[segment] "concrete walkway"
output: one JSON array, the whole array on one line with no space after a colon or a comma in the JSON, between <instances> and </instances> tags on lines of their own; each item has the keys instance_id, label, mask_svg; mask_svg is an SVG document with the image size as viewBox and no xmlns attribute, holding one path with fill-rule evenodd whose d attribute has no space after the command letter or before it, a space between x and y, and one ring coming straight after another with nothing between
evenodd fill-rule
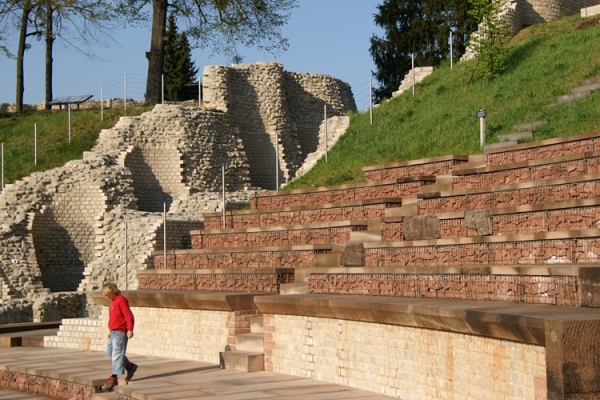
<instances>
[{"instance_id":1,"label":"concrete walkway","mask_svg":"<svg viewBox=\"0 0 600 400\"><path fill-rule=\"evenodd\" d=\"M113 393L96 393L92 399L101 400L117 399L117 394L133 399L156 400L182 399L229 400L272 399L298 400L355 399L381 400L391 398L385 396L320 381L267 372L247 373L221 369L216 365L208 363L131 355L131 360L139 365L136 375L127 386L122 378ZM110 375L110 361L104 353L100 352L47 348L12 347L14 348L0 348L0 369L54 378L91 386L102 385ZM0 400L45 399L41 396L24 395L18 392L0 390Z\"/></svg>"}]
</instances>

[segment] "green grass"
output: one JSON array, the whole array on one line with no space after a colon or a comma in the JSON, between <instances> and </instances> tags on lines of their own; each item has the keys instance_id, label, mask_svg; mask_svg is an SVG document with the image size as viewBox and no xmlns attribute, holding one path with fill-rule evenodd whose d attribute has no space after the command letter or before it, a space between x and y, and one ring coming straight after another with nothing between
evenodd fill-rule
<instances>
[{"instance_id":1,"label":"green grass","mask_svg":"<svg viewBox=\"0 0 600 400\"><path fill-rule=\"evenodd\" d=\"M125 110L119 109L104 109L104 118L101 122L99 110L71 110L71 141L68 140L68 115L67 110L27 112L21 114L5 113L0 113L0 140L4 145L4 178L5 184L11 183L36 171L41 171L61 166L70 160L82 158L82 153L91 149L95 144L101 130L111 128L121 116L130 115L138 115L150 109L146 107L136 107ZM34 123L37 127L37 166L34 162Z\"/></svg>"},{"instance_id":2,"label":"green grass","mask_svg":"<svg viewBox=\"0 0 600 400\"><path fill-rule=\"evenodd\" d=\"M568 93L571 88L582 85L585 79L600 75L600 25L580 30L574 29L584 21L577 15L535 25L520 32L510 43L507 55L509 69L494 81L474 81L467 88L466 84L476 61L455 64L452 71L448 62L435 69L433 74L416 87L416 97L410 91L374 109L374 123L370 125L368 113L352 113L349 130L328 153L328 163L323 159L306 175L288 185L286 189L335 185L363 181L362 167L373 165L452 154L468 154L479 153L479 121L474 115L481 107L487 110L487 143L495 143L500 134L510 133L514 125L541 119L549 120L548 124L536 130L534 140L538 140L600 130L600 91L571 103L555 107L547 107L556 102L556 97ZM101 129L110 128L123 114L123 110L106 110L103 124L99 119L99 111L72 111L72 141L67 143L67 112L38 112L19 115L0 114L0 141L4 142L5 162L5 182L10 183L33 172L60 166L72 159L81 159L82 153L93 146ZM38 165L33 165L33 126L36 122L38 131ZM127 109L128 115L139 115L147 108Z\"/></svg>"},{"instance_id":3,"label":"green grass","mask_svg":"<svg viewBox=\"0 0 600 400\"><path fill-rule=\"evenodd\" d=\"M368 113L352 114L349 130L328 153L328 163L321 159L309 173L288 185L286 189L323 186L364 181L361 167L451 154L470 154L482 152L479 145L479 121L475 116L476 111L483 108L487 111L486 125L487 143L497 142L498 135L511 133L514 125L532 121L536 118L549 120L548 124L536 130L534 140L538 140L599 130L600 91L569 104L550 108L558 96L569 93L571 88L582 85L585 79L600 75L600 25L580 30L574 30L583 20L577 15L533 26L520 32L508 45L508 70L492 82L474 81L468 88L466 84L475 64L475 60L456 64L451 71L449 63L444 63L420 84L416 86L416 96L410 90L375 109L371 126Z\"/></svg>"}]
</instances>

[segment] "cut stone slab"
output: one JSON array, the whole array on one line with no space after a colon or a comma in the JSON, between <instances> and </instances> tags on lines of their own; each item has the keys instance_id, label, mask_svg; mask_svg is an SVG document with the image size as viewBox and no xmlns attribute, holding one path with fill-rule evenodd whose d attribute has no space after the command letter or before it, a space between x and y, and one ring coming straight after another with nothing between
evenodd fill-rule
<instances>
[{"instance_id":1,"label":"cut stone slab","mask_svg":"<svg viewBox=\"0 0 600 400\"><path fill-rule=\"evenodd\" d=\"M495 149L505 147L513 146L518 144L518 141L514 140L510 140L512 141L508 141L497 143L491 144L487 144L483 146L483 150L485 151L491 149Z\"/></svg>"},{"instance_id":2,"label":"cut stone slab","mask_svg":"<svg viewBox=\"0 0 600 400\"><path fill-rule=\"evenodd\" d=\"M508 134L499 135L497 139L501 142L512 141L517 141L523 139L533 139L533 134L532 130L527 132L519 132Z\"/></svg>"},{"instance_id":3,"label":"cut stone slab","mask_svg":"<svg viewBox=\"0 0 600 400\"><path fill-rule=\"evenodd\" d=\"M403 231L405 240L413 240L436 239L441 238L441 234L439 220L436 215L420 215L414 216L404 217L403 224Z\"/></svg>"},{"instance_id":4,"label":"cut stone slab","mask_svg":"<svg viewBox=\"0 0 600 400\"><path fill-rule=\"evenodd\" d=\"M365 262L364 246L363 243L351 243L346 244L344 251L340 254L340 265L349 267L358 266L363 266Z\"/></svg>"},{"instance_id":5,"label":"cut stone slab","mask_svg":"<svg viewBox=\"0 0 600 400\"><path fill-rule=\"evenodd\" d=\"M264 354L239 351L227 351L225 352L221 352L220 355L222 362L222 368L235 370L245 372L253 372L264 371Z\"/></svg>"},{"instance_id":6,"label":"cut stone slab","mask_svg":"<svg viewBox=\"0 0 600 400\"><path fill-rule=\"evenodd\" d=\"M241 351L253 353L264 353L264 333L251 333L249 334L239 334L235 336L236 346L236 351Z\"/></svg>"},{"instance_id":7,"label":"cut stone slab","mask_svg":"<svg viewBox=\"0 0 600 400\"><path fill-rule=\"evenodd\" d=\"M280 293L281 295L304 294L308 294L309 292L308 283L304 282L300 282L296 283L282 284L280 286Z\"/></svg>"},{"instance_id":8,"label":"cut stone slab","mask_svg":"<svg viewBox=\"0 0 600 400\"><path fill-rule=\"evenodd\" d=\"M492 235L493 231L492 217L489 211L467 211L465 214L465 223L467 228L476 230L480 236L485 236Z\"/></svg>"},{"instance_id":9,"label":"cut stone slab","mask_svg":"<svg viewBox=\"0 0 600 400\"><path fill-rule=\"evenodd\" d=\"M515 131L529 131L539 126L547 124L548 122L547 120L543 120L541 121L537 121L529 123L525 123L512 126Z\"/></svg>"}]
</instances>

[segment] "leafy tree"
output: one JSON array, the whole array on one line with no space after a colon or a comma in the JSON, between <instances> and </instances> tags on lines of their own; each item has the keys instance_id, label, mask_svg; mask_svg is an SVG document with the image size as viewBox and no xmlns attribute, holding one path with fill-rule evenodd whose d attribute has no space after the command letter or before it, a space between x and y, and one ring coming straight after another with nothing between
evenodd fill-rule
<instances>
[{"instance_id":1,"label":"leafy tree","mask_svg":"<svg viewBox=\"0 0 600 400\"><path fill-rule=\"evenodd\" d=\"M184 95L184 88L186 84L194 83L198 70L191 58L191 49L185 32L179 34L175 19L172 15L169 15L168 28L165 39L165 64L164 69L165 97L167 100L176 101L185 100Z\"/></svg>"},{"instance_id":2,"label":"leafy tree","mask_svg":"<svg viewBox=\"0 0 600 400\"><path fill-rule=\"evenodd\" d=\"M378 12L374 17L375 24L385 30L384 37L372 36L371 41L370 52L377 69L373 74L380 86L373 91L376 101L391 97L393 91L397 89L405 75L412 67L411 55L415 53L415 66L435 66L450 55L449 34L453 32L453 42L454 57L458 58L465 52L467 35L474 30L476 25L474 17L469 14L470 3L460 0L386 0L378 7Z\"/></svg>"},{"instance_id":3,"label":"leafy tree","mask_svg":"<svg viewBox=\"0 0 600 400\"><path fill-rule=\"evenodd\" d=\"M186 31L189 39L201 48L211 48L213 52L225 54L234 62L242 59L236 46L253 47L275 54L286 49L288 45L287 40L281 36L281 28L287 23L291 11L296 5L297 0L152 0L152 27L150 51L145 54L148 59L148 68L146 94L146 104L158 104L161 99L161 76L164 70L165 39L167 16L167 9L177 18L186 22ZM121 7L125 13L136 15L151 0L121 0Z\"/></svg>"},{"instance_id":4,"label":"leafy tree","mask_svg":"<svg viewBox=\"0 0 600 400\"><path fill-rule=\"evenodd\" d=\"M470 43L479 53L474 72L485 79L489 80L494 78L506 69L505 61L506 45L511 36L511 29L509 24L502 16L504 9L504 0L468 0L473 7L469 13L476 19L479 24L479 29L477 33L471 36ZM469 79L468 84L472 78L473 73Z\"/></svg>"},{"instance_id":5,"label":"leafy tree","mask_svg":"<svg viewBox=\"0 0 600 400\"><path fill-rule=\"evenodd\" d=\"M97 44L104 45L111 40L110 32L117 17L107 0L0 0L0 30L5 30L10 26L16 27L19 32L19 38L17 56L17 72L16 111L22 111L24 86L24 58L25 52L30 46L27 42L27 37L36 36L39 40L45 35L46 45L46 102L52 101L52 82L53 46L57 38L61 39L61 43L91 57L95 56L91 46ZM0 47L4 53L9 51Z\"/></svg>"}]
</instances>

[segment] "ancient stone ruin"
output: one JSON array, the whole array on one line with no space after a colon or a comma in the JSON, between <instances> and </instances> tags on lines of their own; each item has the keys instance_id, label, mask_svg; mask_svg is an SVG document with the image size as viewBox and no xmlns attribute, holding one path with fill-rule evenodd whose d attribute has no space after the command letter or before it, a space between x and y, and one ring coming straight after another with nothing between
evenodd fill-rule
<instances>
[{"instance_id":1,"label":"ancient stone ruin","mask_svg":"<svg viewBox=\"0 0 600 400\"><path fill-rule=\"evenodd\" d=\"M346 113L356 108L350 86L330 76L286 72L281 64L269 62L250 65L211 66L204 69L205 101L204 106L158 105L153 110L138 117L124 117L111 129L102 131L95 147L80 160L72 161L61 167L33 174L6 187L0 195L0 228L1 298L6 299L0 317L3 322L17 322L49 320L93 314L93 309L86 310L86 294L108 280L117 282L123 288L137 288L136 270L153 267L152 251L163 248L163 208L167 210L167 245L169 249L190 248L190 230L203 228L203 213L222 211L222 165L225 171L225 185L228 208L248 204L253 193L266 189L275 189L276 178L281 185L293 179L306 161L312 165L323 151L323 110L325 105L336 129L332 136L339 137L349 123ZM127 228L127 263L125 263L125 232ZM275 165L280 169L277 177Z\"/></svg>"}]
</instances>

